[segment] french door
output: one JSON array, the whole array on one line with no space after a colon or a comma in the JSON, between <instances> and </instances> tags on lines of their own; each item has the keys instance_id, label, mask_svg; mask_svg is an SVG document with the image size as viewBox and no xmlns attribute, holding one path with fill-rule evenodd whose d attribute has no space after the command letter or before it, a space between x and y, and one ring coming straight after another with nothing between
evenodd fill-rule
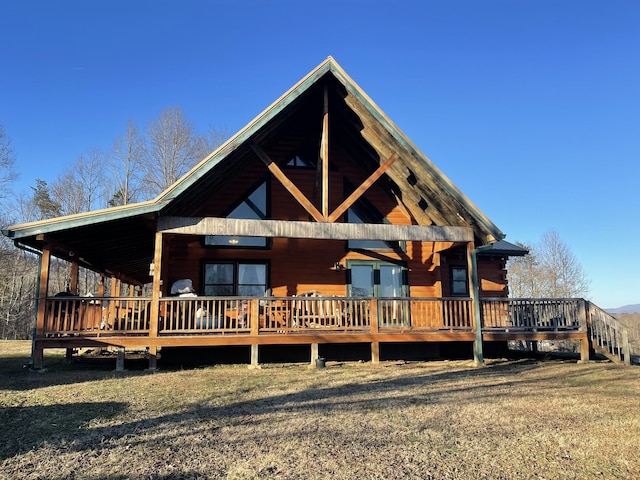
<instances>
[{"instance_id":1,"label":"french door","mask_svg":"<svg viewBox=\"0 0 640 480\"><path fill-rule=\"evenodd\" d=\"M371 261L353 260L347 262L347 292L350 297L375 297L384 299L378 302L378 316L380 326L401 326L406 324L407 319L406 308L402 308L404 302L392 299L407 296L408 290L406 268L401 265L380 261Z\"/></svg>"}]
</instances>

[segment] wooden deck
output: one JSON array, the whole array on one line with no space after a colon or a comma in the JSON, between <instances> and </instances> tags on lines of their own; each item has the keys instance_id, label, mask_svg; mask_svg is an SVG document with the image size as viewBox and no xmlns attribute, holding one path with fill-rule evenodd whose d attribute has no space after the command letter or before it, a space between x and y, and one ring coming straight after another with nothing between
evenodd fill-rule
<instances>
[{"instance_id":1,"label":"wooden deck","mask_svg":"<svg viewBox=\"0 0 640 480\"><path fill-rule=\"evenodd\" d=\"M117 347L138 348L178 346L257 345L287 345L336 343L437 342L475 342L478 338L475 326L473 301L468 298L381 298L301 296L297 297L179 297L161 298L158 310L160 314L155 325L151 313L151 299L142 297L54 297L46 299L44 327L36 339L37 348ZM617 361L628 363L630 356L628 341L624 331L611 316L584 299L523 299L485 298L480 301L481 341L532 340L579 340L582 344L582 359L589 358L589 351L602 353Z\"/></svg>"}]
</instances>

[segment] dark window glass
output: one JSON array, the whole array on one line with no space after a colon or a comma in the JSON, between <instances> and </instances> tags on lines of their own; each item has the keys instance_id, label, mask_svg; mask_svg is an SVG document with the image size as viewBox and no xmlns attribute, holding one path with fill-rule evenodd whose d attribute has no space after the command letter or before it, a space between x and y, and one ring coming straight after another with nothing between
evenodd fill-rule
<instances>
[{"instance_id":1,"label":"dark window glass","mask_svg":"<svg viewBox=\"0 0 640 480\"><path fill-rule=\"evenodd\" d=\"M263 220L267 218L267 185L265 181L253 193L230 213L226 218ZM239 247L256 247L258 248L267 246L267 237L221 236L207 235L205 238L205 245L214 246Z\"/></svg>"},{"instance_id":2,"label":"dark window glass","mask_svg":"<svg viewBox=\"0 0 640 480\"><path fill-rule=\"evenodd\" d=\"M469 292L468 286L468 282L467 267L451 267L451 292L452 296L467 296Z\"/></svg>"},{"instance_id":3,"label":"dark window glass","mask_svg":"<svg viewBox=\"0 0 640 480\"><path fill-rule=\"evenodd\" d=\"M267 291L267 268L266 264L258 263L228 262L226 263L207 263L204 267L204 296L264 296Z\"/></svg>"}]
</instances>

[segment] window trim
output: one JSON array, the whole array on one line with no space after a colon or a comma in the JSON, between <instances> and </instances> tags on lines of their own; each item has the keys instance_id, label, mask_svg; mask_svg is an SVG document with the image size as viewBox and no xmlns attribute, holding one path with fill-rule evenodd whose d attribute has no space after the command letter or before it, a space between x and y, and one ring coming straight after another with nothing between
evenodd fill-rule
<instances>
[{"instance_id":1,"label":"window trim","mask_svg":"<svg viewBox=\"0 0 640 480\"><path fill-rule=\"evenodd\" d=\"M470 293L469 286L469 280L468 267L465 265L451 265L449 268L449 274L450 285L449 287L451 297L469 297ZM455 291L454 286L454 282L463 282L459 279L454 279L454 271L464 271L464 283L465 289L464 293L459 293Z\"/></svg>"},{"instance_id":2,"label":"window trim","mask_svg":"<svg viewBox=\"0 0 640 480\"><path fill-rule=\"evenodd\" d=\"M233 294L227 296L241 296L238 293L240 285L259 285L257 284L238 284L240 265L263 265L265 268L265 274L264 295L269 296L271 292L270 281L270 261L265 259L264 260L258 259L207 259L202 261L201 272L202 278L202 282L201 282L203 294L206 290L207 286L212 285L229 285L227 284L206 284L206 271L207 265L220 264L229 264L233 266L232 293ZM228 295L203 295L205 296L226 296Z\"/></svg>"}]
</instances>

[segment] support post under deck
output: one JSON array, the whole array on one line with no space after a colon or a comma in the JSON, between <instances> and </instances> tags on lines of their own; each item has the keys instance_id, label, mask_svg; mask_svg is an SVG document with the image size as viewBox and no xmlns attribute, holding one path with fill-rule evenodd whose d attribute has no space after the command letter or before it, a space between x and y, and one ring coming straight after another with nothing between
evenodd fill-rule
<instances>
[{"instance_id":1,"label":"support post under deck","mask_svg":"<svg viewBox=\"0 0 640 480\"><path fill-rule=\"evenodd\" d=\"M250 367L253 368L258 368L259 364L259 345L257 344L252 344L251 347L251 360Z\"/></svg>"},{"instance_id":2,"label":"support post under deck","mask_svg":"<svg viewBox=\"0 0 640 480\"><path fill-rule=\"evenodd\" d=\"M319 357L319 344L317 343L312 343L311 346L310 365L313 367L317 366L317 360Z\"/></svg>"}]
</instances>

